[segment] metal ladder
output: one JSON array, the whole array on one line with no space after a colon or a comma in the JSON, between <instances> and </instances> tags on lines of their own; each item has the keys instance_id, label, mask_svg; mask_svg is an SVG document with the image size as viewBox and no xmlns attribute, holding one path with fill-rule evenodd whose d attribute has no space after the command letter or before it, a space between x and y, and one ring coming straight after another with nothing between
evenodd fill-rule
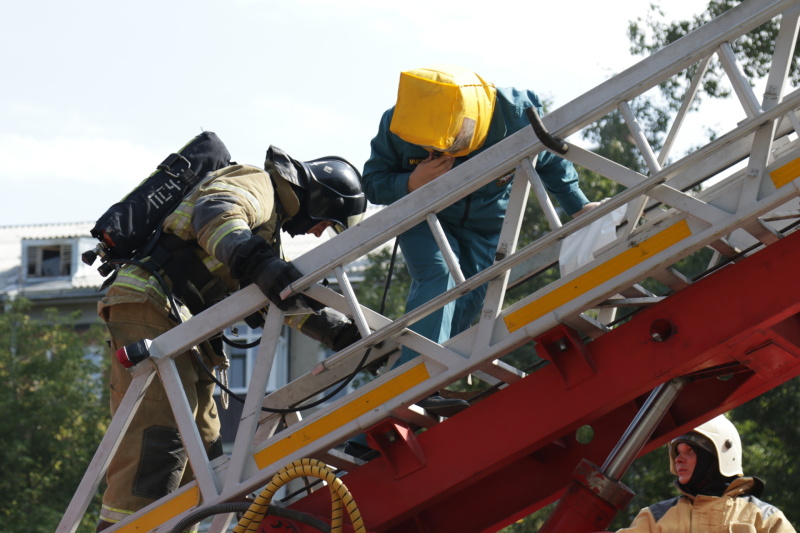
<instances>
[{"instance_id":1,"label":"metal ladder","mask_svg":"<svg viewBox=\"0 0 800 533\"><path fill-rule=\"evenodd\" d=\"M208 462L172 358L263 307L268 302L255 286L248 287L154 340L150 348L151 357L133 369L135 377L57 530L74 532L97 489L145 389L157 373L163 381L196 479L107 531L167 531L194 509L242 497L264 486L281 467L302 457L315 457L350 472L360 467L360 462L336 452L335 446L390 419L413 428L429 428L449 423L416 409L415 402L471 373L500 390L525 380L527 373L499 359L520 346L567 327L576 343L592 342L613 331L612 314L592 311L625 306L653 306L693 283L673 268L674 263L707 246L735 262L745 248L750 256L780 240L800 216L800 143L797 139L800 89L784 94L798 30L800 3L796 0L749 0L544 117L548 131L565 139L615 111L620 111L648 166L646 176L569 143L563 158L623 185L626 189L590 212L563 225L535 174L535 158L545 147L530 128L519 132L450 172L292 262L305 276L286 291L302 292L354 318L363 339L318 365L313 371L264 397L284 314L271 306L231 455ZM437 212L510 170L516 172L495 265L466 280L444 238L438 240L457 287L393 321L359 303L347 274L347 266L419 223L427 222L435 234L442 235L436 216ZM688 155L668 162L668 154L706 65L717 55L736 93L744 117L735 128ZM587 264L515 303L505 302L508 284L537 274L553 262L565 237L586 227L624 205L627 213L614 241ZM646 141L629 102L695 64L698 72L661 153L656 155ZM421 356L304 417L262 411L299 405L349 376L369 349L366 364L396 352L401 345L419 352ZM407 329L411 324L484 283L489 283L479 323L440 346ZM759 101L732 54L730 42L776 16L782 18L764 99ZM518 249L517 243L531 189L551 225L551 231L534 243ZM659 297L642 289L641 281L653 277L671 289ZM210 531L224 531L232 516L219 515ZM338 280L338 291L318 283L332 274ZM717 183L695 194L691 187L713 178ZM362 509L368 527L370 509ZM742 160L745 168L730 170ZM549 363L559 366L557 354Z\"/></svg>"}]
</instances>

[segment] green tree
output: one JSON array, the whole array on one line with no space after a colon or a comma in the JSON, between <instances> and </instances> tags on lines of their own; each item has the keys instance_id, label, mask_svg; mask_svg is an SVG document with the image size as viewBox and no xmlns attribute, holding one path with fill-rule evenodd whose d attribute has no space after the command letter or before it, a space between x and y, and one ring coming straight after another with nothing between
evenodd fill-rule
<instances>
[{"instance_id":1,"label":"green tree","mask_svg":"<svg viewBox=\"0 0 800 533\"><path fill-rule=\"evenodd\" d=\"M799 520L796 502L799 487L794 465L798 456L798 428L796 421L800 412L800 383L795 379L730 412L730 416L740 430L744 444L745 473L763 476L769 483L764 497L785 512L790 521L795 523ZM704 12L686 21L664 22L664 13L657 4L653 5L648 16L629 23L629 34L632 54L647 55L673 42L738 4L735 0L710 1ZM667 448L663 447L635 461L622 480L637 492L633 502L615 518L609 529L614 530L628 525L640 508L675 495L674 476L669 472ZM661 99L646 94L629 103L646 134L648 142L656 153L660 150L671 116L678 108L696 68L692 67L660 86ZM615 111L584 130L584 138L593 143L593 151L640 173L648 174L644 161L619 113ZM751 79L764 77L767 73L779 22L770 21L733 43L733 49L746 75ZM694 109L705 98L725 98L731 96L722 81L724 74L719 62L712 62L705 76L700 96L695 100ZM705 248L674 266L689 278L701 277L707 269L712 252ZM540 528L550 511L546 508L506 529L508 533L536 532ZM791 77L795 85L800 79L800 70L796 60L792 64ZM645 287L662 294L665 288L646 282ZM591 184L594 176L581 173L581 183ZM713 139L717 132L709 131L709 138ZM800 56L800 44L794 54Z\"/></svg>"},{"instance_id":2,"label":"green tree","mask_svg":"<svg viewBox=\"0 0 800 533\"><path fill-rule=\"evenodd\" d=\"M762 499L780 508L793 524L800 524L800 511L796 504L800 486L797 469L797 460L800 455L800 428L796 422L800 416L800 379L796 378L731 411L728 415L739 431L743 446L743 469L745 474L758 477L765 481L767 486ZM675 476L669 472L668 448L664 446L635 461L622 480L636 495L630 505L618 514L609 529L613 530L628 526L640 509L655 503L675 496L677 492L673 483Z\"/></svg>"},{"instance_id":3,"label":"green tree","mask_svg":"<svg viewBox=\"0 0 800 533\"><path fill-rule=\"evenodd\" d=\"M665 22L663 11L658 3L653 3L647 16L630 22L628 32L631 45L631 52L636 55L648 55L679 39L739 4L739 0L710 0L703 12L686 20ZM731 43L734 52L746 76L750 79L763 78L768 74L772 52L779 28L779 20L771 20ZM731 94L722 81L725 75L719 62L714 59L705 75L697 103L702 100L703 95L713 98L726 98ZM662 85L660 89L671 109L677 109L695 70L694 66ZM795 85L800 81L800 68L796 60L791 65L790 78ZM800 55L800 41L795 47L795 56Z\"/></svg>"},{"instance_id":4,"label":"green tree","mask_svg":"<svg viewBox=\"0 0 800 533\"><path fill-rule=\"evenodd\" d=\"M795 379L730 412L730 416L739 430L743 440L745 473L764 477L770 483L764 498L783 510L791 522L797 523L800 518L796 505L796 495L799 489L794 465L798 456L797 418L800 412L800 382ZM646 55L662 48L701 26L739 3L733 0L710 1L705 11L687 20L663 22L664 14L657 4L652 5L647 17L629 23L629 34L632 54ZM635 461L622 480L636 492L634 500L612 523L611 530L628 525L640 508L675 495L674 478L669 471L667 448L663 447ZM778 29L778 21L770 21L731 44L734 52L748 79L763 78L768 72L772 49ZM650 117L662 117L677 109L695 70L694 66L661 86L662 107L653 111ZM731 95L722 82L724 74L719 63L713 60L704 78L699 97L695 101L695 108L703 98L726 98ZM691 278L702 274L710 256L709 250L705 250L682 262L677 268ZM797 62L793 62L791 72L792 82L797 83L800 78ZM666 122L651 119L648 124L657 130ZM796 47L795 56L800 55L800 47ZM709 135L712 139L717 132L709 131Z\"/></svg>"},{"instance_id":5,"label":"green tree","mask_svg":"<svg viewBox=\"0 0 800 533\"><path fill-rule=\"evenodd\" d=\"M34 320L27 314L25 301L15 301L0 317L0 410L4 415L0 420L0 470L0 516L4 522L3 530L11 532L51 532L57 526L75 491L106 429L109 417L103 365L107 358L98 356L102 336L98 326L78 331L72 324L73 318L61 316L53 309L47 311L44 320ZM93 531L96 521L88 513L82 525L82 531Z\"/></svg>"},{"instance_id":6,"label":"green tree","mask_svg":"<svg viewBox=\"0 0 800 533\"><path fill-rule=\"evenodd\" d=\"M364 280L358 284L356 291L359 302L374 310L379 311L383 308L383 315L395 320L404 313L406 299L410 285L410 277L399 249L393 254L394 245L392 244L368 255L369 263L364 272Z\"/></svg>"}]
</instances>

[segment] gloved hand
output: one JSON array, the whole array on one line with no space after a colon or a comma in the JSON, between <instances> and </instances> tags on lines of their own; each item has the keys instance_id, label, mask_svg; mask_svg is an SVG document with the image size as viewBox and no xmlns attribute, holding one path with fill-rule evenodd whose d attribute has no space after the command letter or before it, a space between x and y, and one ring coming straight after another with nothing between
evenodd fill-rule
<instances>
[{"instance_id":1,"label":"gloved hand","mask_svg":"<svg viewBox=\"0 0 800 533\"><path fill-rule=\"evenodd\" d=\"M265 324L266 308L258 310L244 318L245 323L252 329L256 329L263 328Z\"/></svg>"},{"instance_id":2,"label":"gloved hand","mask_svg":"<svg viewBox=\"0 0 800 533\"><path fill-rule=\"evenodd\" d=\"M274 251L261 236L252 236L249 240L238 246L234 253L230 266L231 275L244 284L249 283L255 283L274 305L285 311L289 309L296 295L286 300L281 300L280 293L289 285L303 276L292 264L279 258Z\"/></svg>"},{"instance_id":3,"label":"gloved hand","mask_svg":"<svg viewBox=\"0 0 800 533\"><path fill-rule=\"evenodd\" d=\"M361 339L361 335L356 325L352 322L348 322L334 331L334 336L331 347L335 351L340 351Z\"/></svg>"},{"instance_id":4,"label":"gloved hand","mask_svg":"<svg viewBox=\"0 0 800 533\"><path fill-rule=\"evenodd\" d=\"M255 267L254 272L254 282L269 299L273 304L278 306L281 310L285 311L289 309L294 299L299 295L295 295L284 301L279 294L289 285L303 276L292 264L274 256L268 258L264 258L260 264Z\"/></svg>"},{"instance_id":5,"label":"gloved hand","mask_svg":"<svg viewBox=\"0 0 800 533\"><path fill-rule=\"evenodd\" d=\"M296 315L289 318L286 323L311 338L318 341L325 346L335 351L339 351L359 340L361 336L356 325L345 315L331 308L322 308L318 314Z\"/></svg>"}]
</instances>

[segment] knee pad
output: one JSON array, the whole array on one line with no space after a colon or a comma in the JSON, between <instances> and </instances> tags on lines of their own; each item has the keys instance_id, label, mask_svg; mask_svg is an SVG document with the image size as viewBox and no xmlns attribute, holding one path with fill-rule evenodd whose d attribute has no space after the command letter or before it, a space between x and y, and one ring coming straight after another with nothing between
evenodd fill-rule
<instances>
[{"instance_id":1,"label":"knee pad","mask_svg":"<svg viewBox=\"0 0 800 533\"><path fill-rule=\"evenodd\" d=\"M158 426L152 426L144 430L139 465L132 489L133 494L147 498L158 499L172 492L178 488L187 462L187 457L177 428Z\"/></svg>"}]
</instances>

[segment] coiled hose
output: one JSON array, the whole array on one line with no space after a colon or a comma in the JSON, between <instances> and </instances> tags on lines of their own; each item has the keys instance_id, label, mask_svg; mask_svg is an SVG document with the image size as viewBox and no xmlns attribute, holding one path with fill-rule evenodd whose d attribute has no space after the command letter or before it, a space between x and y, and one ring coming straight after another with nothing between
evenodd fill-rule
<instances>
[{"instance_id":1,"label":"coiled hose","mask_svg":"<svg viewBox=\"0 0 800 533\"><path fill-rule=\"evenodd\" d=\"M343 508L347 509L355 533L367 533L356 503L344 483L321 461L309 458L303 458L288 464L275 474L270 482L255 499L233 530L234 533L248 533L257 531L258 527L270 508L270 502L279 488L290 481L299 477L316 477L326 482L331 493L332 507L331 524L330 529L331 533L341 533L343 525Z\"/></svg>"}]
</instances>

